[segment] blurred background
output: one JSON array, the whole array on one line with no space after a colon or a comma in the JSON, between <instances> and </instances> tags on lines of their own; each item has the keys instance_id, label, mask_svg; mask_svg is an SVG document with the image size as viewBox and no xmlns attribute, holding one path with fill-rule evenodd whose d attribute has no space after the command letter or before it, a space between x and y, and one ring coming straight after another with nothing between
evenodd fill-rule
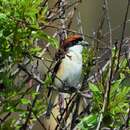
<instances>
[{"instance_id":1,"label":"blurred background","mask_svg":"<svg viewBox=\"0 0 130 130\"><path fill-rule=\"evenodd\" d=\"M101 18L103 14L103 9L102 11L103 5L103 0L83 0L82 4L81 5L79 10L80 10L82 21L83 26L84 30L85 33L93 35L91 34L95 31L96 31L97 28ZM110 6L109 4L110 10L110 16L111 24L112 28L116 28L118 26L122 24L124 19L127 5L128 1L129 0L109 0L110 2ZM120 28L116 29L113 33L113 38L116 39L120 37L121 37L122 28ZM127 26L127 30L126 34L127 36L130 35L130 24L129 24L130 22L128 22ZM107 30L106 24L103 29L104 29L104 33L107 33L108 28ZM130 15L129 13L129 17L130 19Z\"/></svg>"},{"instance_id":2,"label":"blurred background","mask_svg":"<svg viewBox=\"0 0 130 130\"><path fill-rule=\"evenodd\" d=\"M83 30L85 34L93 35L93 34L97 29L103 15L103 6L104 0L82 0L81 4L80 5L78 10L80 13L82 22ZM125 15L127 5L128 1L129 0L109 0L110 13L110 17L112 29L116 29L113 32L113 40L119 39L121 37L122 27L119 27L123 22ZM126 33L126 36L129 36L130 34L130 20L127 25ZM108 32L107 24L104 24L103 28L104 34ZM51 7L55 2L55 0L49 0L49 6ZM75 21L73 21L73 26L71 27L75 30L76 30L80 29L76 27ZM130 17L130 12L129 15L128 20Z\"/></svg>"}]
</instances>

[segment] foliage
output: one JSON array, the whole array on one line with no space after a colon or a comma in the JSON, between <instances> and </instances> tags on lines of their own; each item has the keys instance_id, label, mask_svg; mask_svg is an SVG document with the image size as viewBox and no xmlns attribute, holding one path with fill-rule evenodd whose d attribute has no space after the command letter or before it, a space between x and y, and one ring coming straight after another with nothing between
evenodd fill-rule
<instances>
[{"instance_id":1,"label":"foliage","mask_svg":"<svg viewBox=\"0 0 130 130\"><path fill-rule=\"evenodd\" d=\"M120 65L119 72L120 72L117 79L111 81L111 88L109 100L109 105L108 105L103 117L102 124L102 128L105 127L114 129L115 128L120 129L125 122L127 120L123 120L128 116L129 105L130 101L129 103L130 84L129 79L130 81L129 75L129 71L127 59L126 60L125 58L121 60ZM103 102L104 98L105 91L106 91L105 86L109 77L108 76L108 68L106 68L104 72L102 74L102 80L96 83L89 82L88 86L92 93L93 93L92 104L92 108L91 113L87 116L81 119L80 123L76 126L81 130L89 129L87 130L95 129L98 123L100 114L102 113ZM115 58L114 64L115 62L115 66L113 67L116 67L116 62L117 62ZM112 58L114 59L114 54ZM115 49L112 50L115 51Z\"/></svg>"},{"instance_id":2,"label":"foliage","mask_svg":"<svg viewBox=\"0 0 130 130\"><path fill-rule=\"evenodd\" d=\"M39 52L41 52L41 48L35 45L36 39L40 39L46 42L50 42L50 44L54 47L58 47L57 40L45 33L41 28L39 24L41 22L46 22L46 20L45 19L41 19L41 17L40 12L44 18L46 17L47 7L47 6L42 7L41 4L42 0L0 0L0 100L2 105L0 107L0 114L4 116L8 112L18 112L20 117L20 115L24 115L26 117L25 115L27 114L26 109L25 110L20 107L16 107L19 103L19 106L23 105L26 106L31 105L31 100L26 97L24 97L24 95L33 97L33 92L30 91L26 92L25 89L29 86L24 83L24 81L20 81L21 83L16 84L15 81L18 75L14 75L15 70L17 70L17 65L22 64L27 60L31 61L33 57L34 56L38 56ZM13 122L13 118L12 120L10 119L6 124L6 121L2 127L1 125L1 129L12 129L6 127L10 127ZM45 109L43 105L41 105L42 99L37 102L36 106L43 110L41 112ZM35 113L39 113L39 111L35 110Z\"/></svg>"},{"instance_id":3,"label":"foliage","mask_svg":"<svg viewBox=\"0 0 130 130\"><path fill-rule=\"evenodd\" d=\"M81 130L88 130L95 129L93 128L97 125L97 121L98 121L97 115L90 114L92 115L87 116L82 119L81 120L79 124L76 126Z\"/></svg>"}]
</instances>

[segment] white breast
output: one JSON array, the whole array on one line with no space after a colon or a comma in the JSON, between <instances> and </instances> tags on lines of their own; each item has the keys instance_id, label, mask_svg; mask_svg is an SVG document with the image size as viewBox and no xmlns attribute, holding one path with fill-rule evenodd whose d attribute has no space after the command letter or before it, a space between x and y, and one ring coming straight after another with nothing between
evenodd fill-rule
<instances>
[{"instance_id":1,"label":"white breast","mask_svg":"<svg viewBox=\"0 0 130 130\"><path fill-rule=\"evenodd\" d=\"M65 66L66 64L64 71L65 69L64 80L67 81L67 82L70 86L77 87L78 83L79 85L81 75L82 65L82 57L80 53L76 53L72 52L74 53L71 52L70 54L67 54L71 56L70 58L66 56L66 57L63 62L64 62Z\"/></svg>"},{"instance_id":2,"label":"white breast","mask_svg":"<svg viewBox=\"0 0 130 130\"><path fill-rule=\"evenodd\" d=\"M77 52L70 51L65 57L62 61L63 70L63 74L58 77L59 78L64 82L65 82L66 85L72 87L77 87L80 81L81 74L82 68L82 57L81 53L77 53ZM62 84L61 81L60 82L57 78L55 81L55 85L57 85L59 87L63 86L60 84Z\"/></svg>"}]
</instances>

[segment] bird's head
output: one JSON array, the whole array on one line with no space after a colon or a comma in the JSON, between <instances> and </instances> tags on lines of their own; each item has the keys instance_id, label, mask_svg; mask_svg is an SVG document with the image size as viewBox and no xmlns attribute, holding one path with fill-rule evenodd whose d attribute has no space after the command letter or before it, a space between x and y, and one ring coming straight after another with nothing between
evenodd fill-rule
<instances>
[{"instance_id":1,"label":"bird's head","mask_svg":"<svg viewBox=\"0 0 130 130\"><path fill-rule=\"evenodd\" d=\"M61 44L61 48L65 50L66 52L66 50L71 51L82 52L83 45L84 46L86 46L88 44L83 41L83 37L80 35L76 34L76 35L69 36L68 38L64 40L62 46Z\"/></svg>"}]
</instances>

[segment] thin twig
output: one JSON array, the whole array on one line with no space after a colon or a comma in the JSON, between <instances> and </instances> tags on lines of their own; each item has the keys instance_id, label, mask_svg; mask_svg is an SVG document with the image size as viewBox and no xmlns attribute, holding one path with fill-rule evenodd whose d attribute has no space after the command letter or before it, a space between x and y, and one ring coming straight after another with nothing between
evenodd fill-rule
<instances>
[{"instance_id":1,"label":"thin twig","mask_svg":"<svg viewBox=\"0 0 130 130\"><path fill-rule=\"evenodd\" d=\"M71 126L71 130L73 130L76 125L76 121L78 116L79 107L80 103L80 97L81 99L80 95L77 95L76 99L75 100L75 109L72 116Z\"/></svg>"},{"instance_id":2,"label":"thin twig","mask_svg":"<svg viewBox=\"0 0 130 130\"><path fill-rule=\"evenodd\" d=\"M106 110L109 104L110 89L111 85L112 73L113 73L112 70L113 70L112 67L112 57L111 55L110 64L109 63L110 68L108 74L108 76L109 78L107 83L105 92L104 97L103 105L99 119L99 120L96 130L100 130L101 125L103 118L104 113ZM104 8L106 12L106 16L109 29L110 35L110 44L111 54L112 52L112 34L111 25L109 13L108 2L108 0L104 0Z\"/></svg>"},{"instance_id":3,"label":"thin twig","mask_svg":"<svg viewBox=\"0 0 130 130\"><path fill-rule=\"evenodd\" d=\"M130 116L130 106L129 106L127 118L125 124L125 128L126 130L129 126Z\"/></svg>"},{"instance_id":4,"label":"thin twig","mask_svg":"<svg viewBox=\"0 0 130 130\"><path fill-rule=\"evenodd\" d=\"M1 119L0 120L1 120L1 124L5 122L6 119L7 121L7 119L11 114L13 112L9 112ZM22 96L19 98L22 99L32 88L33 87L28 87L30 88L26 89ZM14 105L16 108L19 103L19 99L18 102Z\"/></svg>"},{"instance_id":5,"label":"thin twig","mask_svg":"<svg viewBox=\"0 0 130 130\"><path fill-rule=\"evenodd\" d=\"M32 104L29 110L29 113L28 114L25 122L20 129L21 130L26 130L28 125L28 123L30 119L32 112L32 111L35 106L36 101L37 101L38 96L37 94L32 102ZM36 89L36 92L39 92L40 89L40 85L38 85Z\"/></svg>"},{"instance_id":6,"label":"thin twig","mask_svg":"<svg viewBox=\"0 0 130 130\"><path fill-rule=\"evenodd\" d=\"M44 130L47 130L44 124L39 118L36 114L37 113L32 112L35 117L40 124Z\"/></svg>"},{"instance_id":7,"label":"thin twig","mask_svg":"<svg viewBox=\"0 0 130 130\"><path fill-rule=\"evenodd\" d=\"M122 33L121 38L121 42L120 43L118 55L117 64L116 68L115 73L116 74L119 68L120 63L119 65L120 61L120 56L122 48L124 38L125 34L126 27L128 14L129 10L130 2L129 0L128 1L127 7L124 20L123 25Z\"/></svg>"}]
</instances>

